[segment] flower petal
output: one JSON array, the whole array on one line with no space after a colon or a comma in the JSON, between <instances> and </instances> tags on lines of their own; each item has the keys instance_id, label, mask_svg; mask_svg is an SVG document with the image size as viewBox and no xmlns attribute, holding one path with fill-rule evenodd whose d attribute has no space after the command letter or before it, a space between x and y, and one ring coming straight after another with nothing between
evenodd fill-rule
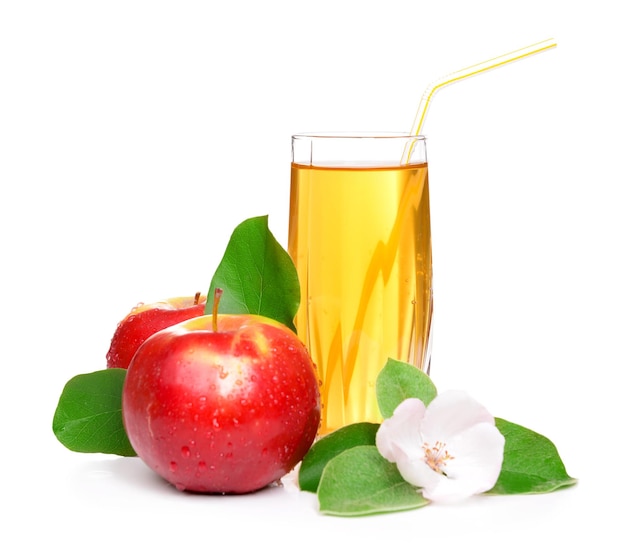
<instances>
[{"instance_id":1,"label":"flower petal","mask_svg":"<svg viewBox=\"0 0 626 548\"><path fill-rule=\"evenodd\" d=\"M454 458L446 462L444 481L424 486L423 496L433 501L444 502L455 502L464 498L487 491L494 486L499 476L503 460L504 438L495 425L480 423L469 429L461 435L448 442L446 447Z\"/></svg>"},{"instance_id":2,"label":"flower petal","mask_svg":"<svg viewBox=\"0 0 626 548\"><path fill-rule=\"evenodd\" d=\"M400 458L396 464L399 472L403 479L414 486L423 488L423 494L426 499L425 493L430 492L436 492L441 489L440 484L448 481L445 475L436 472L428 465L423 457L412 459L404 458ZM430 500L436 501L436 498Z\"/></svg>"},{"instance_id":3,"label":"flower petal","mask_svg":"<svg viewBox=\"0 0 626 548\"><path fill-rule=\"evenodd\" d=\"M457 390L451 390L439 394L429 405L425 413L421 427L424 439L429 442L449 440L476 424L481 423L495 424L494 418L485 407L463 391Z\"/></svg>"},{"instance_id":4,"label":"flower petal","mask_svg":"<svg viewBox=\"0 0 626 548\"><path fill-rule=\"evenodd\" d=\"M416 398L407 398L399 404L391 417L383 421L377 432L376 439L376 445L382 456L391 462L408 459L419 458L423 455L420 427L426 409L422 401Z\"/></svg>"},{"instance_id":5,"label":"flower petal","mask_svg":"<svg viewBox=\"0 0 626 548\"><path fill-rule=\"evenodd\" d=\"M464 475L469 475L475 478L477 484L483 482L486 486L483 491L490 489L495 483L499 475L503 460L505 439L495 425L483 423L474 426L461 435L449 441L447 445L450 452L455 458L449 462L446 468L446 472L451 479Z\"/></svg>"}]
</instances>

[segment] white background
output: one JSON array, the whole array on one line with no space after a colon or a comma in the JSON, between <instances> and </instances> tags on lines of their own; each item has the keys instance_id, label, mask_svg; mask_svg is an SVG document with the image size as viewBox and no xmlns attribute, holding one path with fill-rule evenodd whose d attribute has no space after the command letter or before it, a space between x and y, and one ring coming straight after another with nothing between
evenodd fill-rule
<instances>
[{"instance_id":1,"label":"white background","mask_svg":"<svg viewBox=\"0 0 626 548\"><path fill-rule=\"evenodd\" d=\"M622 517L624 438L625 305L623 162L626 89L622 77L626 43L616 1L349 1L53 1L7 0L0 4L0 189L2 405L1 457L3 510L0 544L25 547L40 537L69 546L196 545L266 541L277 546L328 544L333 538L358 543L481 542L486 545L548 545L548 539L624 542ZM579 486L549 495L474 499L462 504L366 518L335 518L319 515L314 496L277 488L242 497L189 496L162 483L137 459L75 454L60 445L51 431L52 416L64 383L74 375L102 368L114 326L134 304L206 290L233 228L247 217L268 214L274 235L286 246L291 133L319 130L409 130L423 89L443 74L554 36L558 48L445 88L435 96L423 132L428 136L436 299L432 376L439 389L466 389L496 415L539 431L556 443L570 475L579 478Z\"/></svg>"}]
</instances>

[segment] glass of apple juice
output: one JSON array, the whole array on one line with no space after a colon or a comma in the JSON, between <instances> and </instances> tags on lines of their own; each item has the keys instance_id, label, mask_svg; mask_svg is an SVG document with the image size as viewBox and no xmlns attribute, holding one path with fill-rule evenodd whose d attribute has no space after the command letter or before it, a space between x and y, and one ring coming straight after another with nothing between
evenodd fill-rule
<instances>
[{"instance_id":1,"label":"glass of apple juice","mask_svg":"<svg viewBox=\"0 0 626 548\"><path fill-rule=\"evenodd\" d=\"M296 266L301 286L301 304L295 321L297 330L317 366L321 384L322 415L319 434L324 435L346 425L358 422L382 422L376 399L376 378L389 358L410 363L428 373L430 365L430 339L433 302L430 211L426 143L424 136L407 134L326 133L292 135L292 155L288 250Z\"/></svg>"}]
</instances>

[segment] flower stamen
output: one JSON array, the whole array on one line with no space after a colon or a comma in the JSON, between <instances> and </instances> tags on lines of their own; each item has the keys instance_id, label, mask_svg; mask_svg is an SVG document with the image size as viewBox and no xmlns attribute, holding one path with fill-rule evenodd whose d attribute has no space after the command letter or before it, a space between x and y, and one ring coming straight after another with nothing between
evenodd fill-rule
<instances>
[{"instance_id":1,"label":"flower stamen","mask_svg":"<svg viewBox=\"0 0 626 548\"><path fill-rule=\"evenodd\" d=\"M446 444L442 442L438 441L432 447L426 442L423 443L422 448L424 451L424 460L432 470L445 476L447 475L443 469L449 460L453 460L455 458L445 449Z\"/></svg>"}]
</instances>

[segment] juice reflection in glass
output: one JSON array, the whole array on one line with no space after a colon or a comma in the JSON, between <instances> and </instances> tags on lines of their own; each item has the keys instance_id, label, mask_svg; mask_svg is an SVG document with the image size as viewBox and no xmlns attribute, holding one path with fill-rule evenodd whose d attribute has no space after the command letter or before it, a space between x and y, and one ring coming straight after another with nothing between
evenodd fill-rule
<instances>
[{"instance_id":1,"label":"juice reflection in glass","mask_svg":"<svg viewBox=\"0 0 626 548\"><path fill-rule=\"evenodd\" d=\"M429 368L432 307L432 272L428 172L425 137L395 134L383 135L328 135L296 135L292 137L292 157L289 232L289 252L296 265L301 285L302 301L296 320L298 334L308 347L321 379L322 416L320 430L321 435L355 422L381 422L375 391L376 377L389 358L408 362L427 372Z\"/></svg>"}]
</instances>

